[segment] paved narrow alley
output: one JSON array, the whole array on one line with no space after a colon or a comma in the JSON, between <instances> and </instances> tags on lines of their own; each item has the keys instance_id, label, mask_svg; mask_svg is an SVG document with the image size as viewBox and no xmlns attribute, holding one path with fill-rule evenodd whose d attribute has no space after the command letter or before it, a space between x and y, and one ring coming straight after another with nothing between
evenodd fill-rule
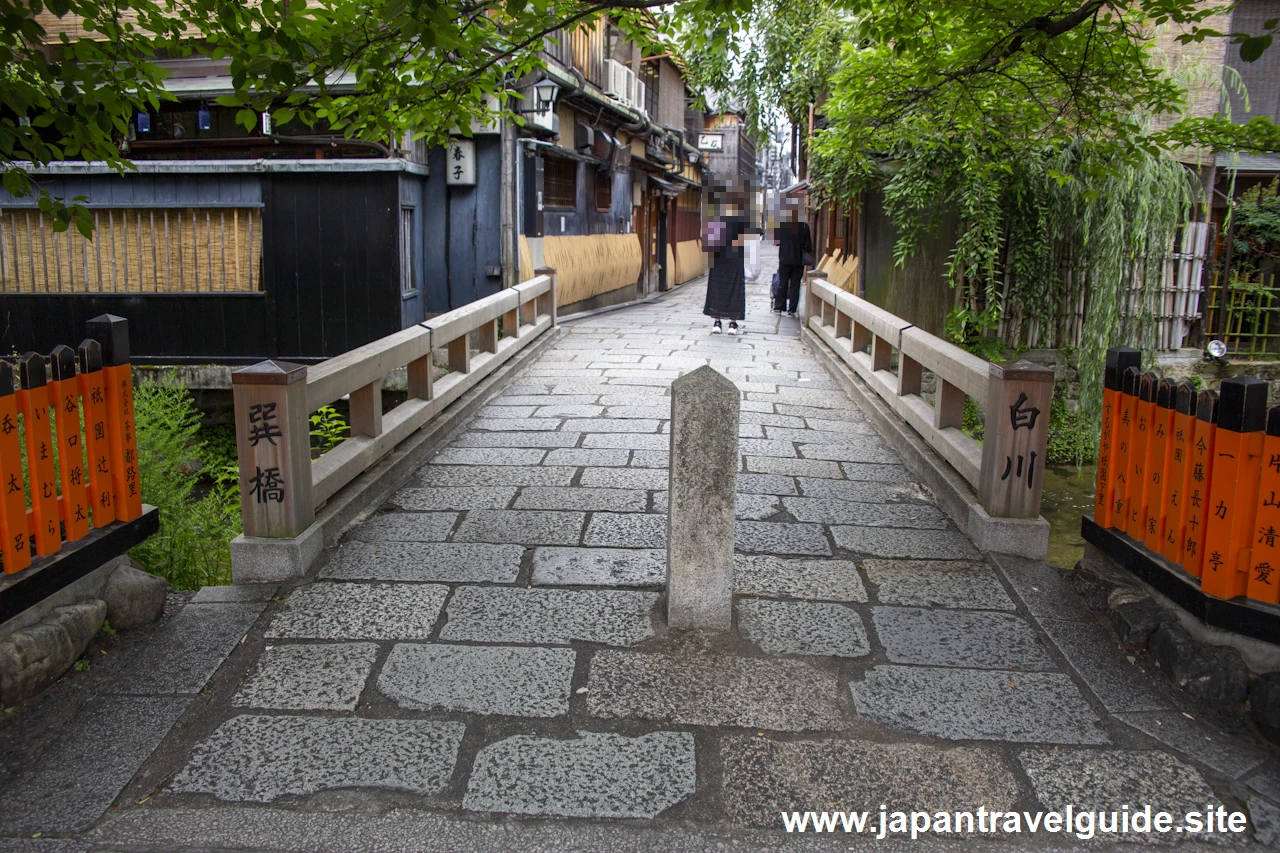
<instances>
[{"instance_id":1,"label":"paved narrow alley","mask_svg":"<svg viewBox=\"0 0 1280 853\"><path fill-rule=\"evenodd\" d=\"M768 312L769 255L758 283L750 284L745 336L711 336L697 281L659 300L567 323L562 338L493 399L390 501L327 555L313 580L288 588L204 590L66 727L67 735L0 793L0 829L0 849L366 849L701 850L725 843L743 851L804 844L806 849L854 849L843 831L826 840L782 834L781 812L841 809L873 812L868 835L878 832L879 809L949 811L1093 808L1137 800L1177 814L1219 804L1251 810L1256 833L1275 831L1280 782L1274 752L1241 736L1226 737L1123 652L1057 572L1043 563L982 555L935 505L797 337L800 322ZM681 373L708 363L742 390L734 634L669 633L663 621L669 385ZM1057 850L1078 840L1042 830L1036 834L957 838L960 846Z\"/></svg>"}]
</instances>

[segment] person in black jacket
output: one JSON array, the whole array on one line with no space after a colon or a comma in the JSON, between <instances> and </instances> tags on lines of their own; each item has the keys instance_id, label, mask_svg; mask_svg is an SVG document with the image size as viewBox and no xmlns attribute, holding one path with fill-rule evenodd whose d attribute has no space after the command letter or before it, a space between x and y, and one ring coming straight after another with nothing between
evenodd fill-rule
<instances>
[{"instance_id":1,"label":"person in black jacket","mask_svg":"<svg viewBox=\"0 0 1280 853\"><path fill-rule=\"evenodd\" d=\"M775 232L775 242L779 247L779 287L772 306L775 313L787 312L788 316L796 316L799 299L800 288L806 263L811 264L813 248L811 232L808 224L800 221L798 207L790 206L789 220L780 223Z\"/></svg>"}]
</instances>

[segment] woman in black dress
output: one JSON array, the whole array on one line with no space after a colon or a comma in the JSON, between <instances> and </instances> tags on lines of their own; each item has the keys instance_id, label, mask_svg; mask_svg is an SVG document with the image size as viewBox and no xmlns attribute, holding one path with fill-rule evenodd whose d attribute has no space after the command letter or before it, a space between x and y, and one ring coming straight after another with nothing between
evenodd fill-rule
<instances>
[{"instance_id":1,"label":"woman in black dress","mask_svg":"<svg viewBox=\"0 0 1280 853\"><path fill-rule=\"evenodd\" d=\"M728 204L725 216L720 219L724 227L723 236L718 246L712 249L712 258L703 313L714 318L712 334L723 333L722 320L730 320L728 332L732 336L741 333L740 323L745 321L745 263L744 235L747 230L747 220L737 205Z\"/></svg>"}]
</instances>

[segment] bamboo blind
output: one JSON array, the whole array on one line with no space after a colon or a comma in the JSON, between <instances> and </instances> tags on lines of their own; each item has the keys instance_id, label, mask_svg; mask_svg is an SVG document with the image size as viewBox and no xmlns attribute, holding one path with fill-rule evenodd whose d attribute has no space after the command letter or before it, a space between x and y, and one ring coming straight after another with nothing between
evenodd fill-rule
<instances>
[{"instance_id":1,"label":"bamboo blind","mask_svg":"<svg viewBox=\"0 0 1280 853\"><path fill-rule=\"evenodd\" d=\"M571 304L636 283L642 267L642 254L638 236L634 234L600 234L573 236L549 236L544 238L544 258L546 266L556 269L557 301L560 306Z\"/></svg>"},{"instance_id":2,"label":"bamboo blind","mask_svg":"<svg viewBox=\"0 0 1280 853\"><path fill-rule=\"evenodd\" d=\"M58 234L52 228L53 220L34 208L0 210L0 293L195 293L250 292L262 290L260 263L262 255L262 217L259 208L192 208L108 208L91 210L95 227L93 240L85 240L74 227Z\"/></svg>"}]
</instances>

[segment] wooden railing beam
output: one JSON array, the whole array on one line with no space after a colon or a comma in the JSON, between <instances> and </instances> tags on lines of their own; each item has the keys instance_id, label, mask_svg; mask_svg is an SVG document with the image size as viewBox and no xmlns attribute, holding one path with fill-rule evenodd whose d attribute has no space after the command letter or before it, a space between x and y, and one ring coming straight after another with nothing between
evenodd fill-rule
<instances>
[{"instance_id":1,"label":"wooden railing beam","mask_svg":"<svg viewBox=\"0 0 1280 853\"><path fill-rule=\"evenodd\" d=\"M349 399L351 435L377 436L382 433L383 408L382 403L382 380L379 379L352 392Z\"/></svg>"}]
</instances>

